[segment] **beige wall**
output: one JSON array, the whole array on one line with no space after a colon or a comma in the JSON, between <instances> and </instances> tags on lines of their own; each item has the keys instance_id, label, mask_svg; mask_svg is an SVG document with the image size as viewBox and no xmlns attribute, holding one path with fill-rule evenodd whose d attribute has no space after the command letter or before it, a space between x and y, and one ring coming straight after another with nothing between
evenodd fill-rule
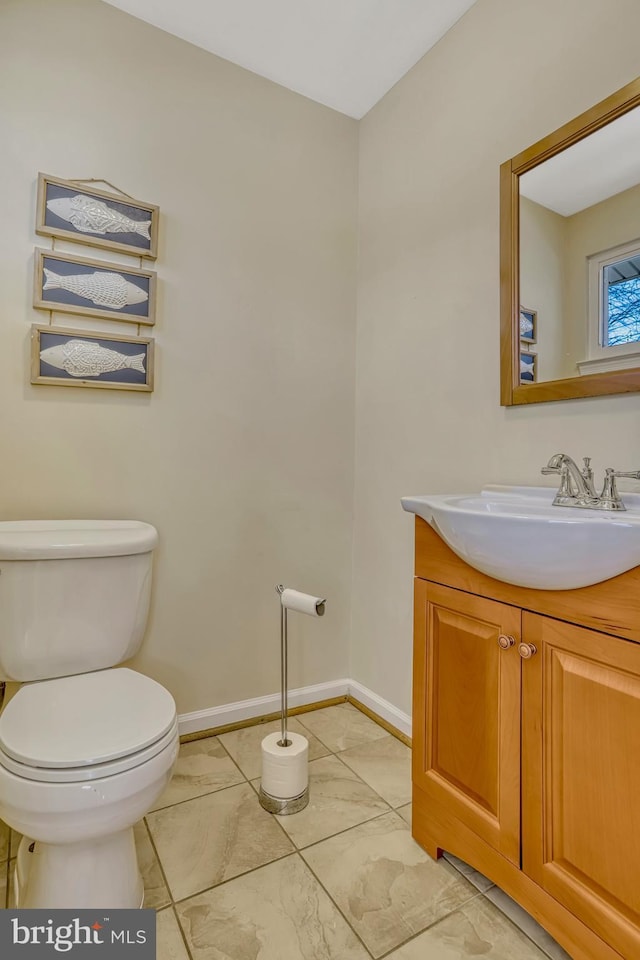
<instances>
[{"instance_id":1,"label":"beige wall","mask_svg":"<svg viewBox=\"0 0 640 960\"><path fill-rule=\"evenodd\" d=\"M498 164L636 76L640 9L634 0L481 0L360 124L360 243L354 488L355 240L358 124L92 0L5 0L0 11L0 105L3 140L0 349L0 516L131 516L149 519L161 532L152 620L139 666L172 688L183 712L272 692L278 684L274 583L283 580L330 597L325 620L296 619L291 681L295 686L351 675L405 711L410 707L413 518L400 510L401 494L471 489L490 481L537 482L539 467L557 450L594 457L594 467L639 465L638 397L630 396L507 409L498 401ZM27 381L29 323L41 318L30 306L36 171L65 176L103 176L162 209L157 389L153 396L30 386ZM349 631L352 545L353 597L351 645Z\"/></svg>"},{"instance_id":2,"label":"beige wall","mask_svg":"<svg viewBox=\"0 0 640 960\"><path fill-rule=\"evenodd\" d=\"M522 305L537 312L537 342L529 347L537 355L536 370L538 381L550 380L572 375L566 368L563 331L565 278L564 273L564 260L566 244L566 218L521 195L520 200L520 298Z\"/></svg>"},{"instance_id":3,"label":"beige wall","mask_svg":"<svg viewBox=\"0 0 640 960\"><path fill-rule=\"evenodd\" d=\"M598 474L609 464L630 468L640 465L639 396L604 398L505 409L499 406L499 164L637 76L640 6L633 0L480 0L362 121L360 127L360 238L357 374L357 406L352 675L401 708L409 710L411 679L411 615L413 516L402 513L398 499L404 494L472 490L489 481L540 482L539 469L555 451L592 456ZM624 24L624 30L611 30L611 23Z\"/></svg>"},{"instance_id":4,"label":"beige wall","mask_svg":"<svg viewBox=\"0 0 640 960\"><path fill-rule=\"evenodd\" d=\"M138 666L169 686L182 712L275 692L279 682L278 606L273 586L281 581L330 598L324 621L298 618L292 626L292 686L331 680L347 673L352 535L357 123L93 0L4 0L0 8L0 125L1 133L0 330L0 517L130 516L154 522L160 531L152 619ZM103 177L161 209L157 387L152 395L28 385L29 324L49 316L30 307L33 246L48 244L33 234L37 171L65 177ZM106 258L110 255L69 244L66 249ZM132 332L130 325L103 323L102 328ZM75 326L56 314L57 324Z\"/></svg>"},{"instance_id":5,"label":"beige wall","mask_svg":"<svg viewBox=\"0 0 640 960\"><path fill-rule=\"evenodd\" d=\"M588 327L587 321L588 309L587 289L588 259L591 255L603 252L619 245L636 241L640 236L640 185L628 189L567 218L566 280L567 288L567 320L569 353L574 376L576 372L576 363L589 358Z\"/></svg>"}]
</instances>

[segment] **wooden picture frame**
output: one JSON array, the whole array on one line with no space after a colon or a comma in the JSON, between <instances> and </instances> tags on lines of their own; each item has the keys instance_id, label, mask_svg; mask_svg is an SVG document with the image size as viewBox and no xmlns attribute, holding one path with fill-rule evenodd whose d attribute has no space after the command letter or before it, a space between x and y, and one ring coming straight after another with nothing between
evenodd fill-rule
<instances>
[{"instance_id":1,"label":"wooden picture frame","mask_svg":"<svg viewBox=\"0 0 640 960\"><path fill-rule=\"evenodd\" d=\"M526 351L520 351L520 384L525 385L537 382L537 353Z\"/></svg>"},{"instance_id":2,"label":"wooden picture frame","mask_svg":"<svg viewBox=\"0 0 640 960\"><path fill-rule=\"evenodd\" d=\"M31 329L31 383L49 385L151 392L154 387L154 340L150 338L84 331L54 326L42 326L34 324Z\"/></svg>"},{"instance_id":3,"label":"wooden picture frame","mask_svg":"<svg viewBox=\"0 0 640 960\"><path fill-rule=\"evenodd\" d=\"M535 344L537 341L537 311L520 306L520 316L519 320L520 326L520 342L527 343ZM528 331L530 328L531 332L523 333L523 330Z\"/></svg>"},{"instance_id":4,"label":"wooden picture frame","mask_svg":"<svg viewBox=\"0 0 640 960\"><path fill-rule=\"evenodd\" d=\"M118 194L98 189L78 181L67 180L39 173L36 215L36 231L38 235L64 239L151 259L157 259L159 207Z\"/></svg>"},{"instance_id":5,"label":"wooden picture frame","mask_svg":"<svg viewBox=\"0 0 640 960\"><path fill-rule=\"evenodd\" d=\"M640 392L640 367L575 376L540 382L521 384L519 368L520 341L519 328L520 292L520 195L519 178L530 170L640 106L640 79L639 77L515 156L500 165L500 404L506 406Z\"/></svg>"},{"instance_id":6,"label":"wooden picture frame","mask_svg":"<svg viewBox=\"0 0 640 960\"><path fill-rule=\"evenodd\" d=\"M34 291L33 306L39 309L146 325L155 325L156 286L157 276L155 272L48 250L36 247L34 259Z\"/></svg>"}]
</instances>

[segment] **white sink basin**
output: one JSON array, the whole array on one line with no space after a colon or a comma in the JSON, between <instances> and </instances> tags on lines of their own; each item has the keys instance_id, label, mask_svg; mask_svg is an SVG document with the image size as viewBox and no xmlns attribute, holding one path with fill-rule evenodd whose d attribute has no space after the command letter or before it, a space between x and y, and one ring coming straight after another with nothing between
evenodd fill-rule
<instances>
[{"instance_id":1,"label":"white sink basin","mask_svg":"<svg viewBox=\"0 0 640 960\"><path fill-rule=\"evenodd\" d=\"M423 518L461 559L485 574L508 583L525 587L556 590L581 588L614 577L640 564L640 495L623 493L622 498L628 510L620 513L552 506L556 490L550 487L526 487L491 485L474 494L404 497L401 502L404 509Z\"/></svg>"}]
</instances>

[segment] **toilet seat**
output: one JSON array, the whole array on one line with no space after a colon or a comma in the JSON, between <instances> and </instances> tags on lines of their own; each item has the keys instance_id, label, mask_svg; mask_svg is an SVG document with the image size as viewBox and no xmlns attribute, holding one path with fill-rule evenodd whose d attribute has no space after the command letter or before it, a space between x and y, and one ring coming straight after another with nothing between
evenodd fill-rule
<instances>
[{"instance_id":1,"label":"toilet seat","mask_svg":"<svg viewBox=\"0 0 640 960\"><path fill-rule=\"evenodd\" d=\"M32 767L16 761L0 750L0 766L18 777L40 783L85 783L113 776L143 765L179 740L177 719L168 733L157 742L144 750L117 760L89 766L58 768Z\"/></svg>"},{"instance_id":2,"label":"toilet seat","mask_svg":"<svg viewBox=\"0 0 640 960\"><path fill-rule=\"evenodd\" d=\"M45 782L71 782L88 781L122 772L146 762L167 747L177 736L177 720L175 703L167 690L151 679L127 668L118 668L24 685L8 704L0 716L0 764L20 777Z\"/></svg>"}]
</instances>

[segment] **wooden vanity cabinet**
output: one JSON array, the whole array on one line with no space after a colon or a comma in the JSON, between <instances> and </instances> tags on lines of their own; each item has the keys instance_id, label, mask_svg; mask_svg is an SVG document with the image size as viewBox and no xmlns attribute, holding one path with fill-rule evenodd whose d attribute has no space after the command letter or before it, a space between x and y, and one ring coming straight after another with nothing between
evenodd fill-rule
<instances>
[{"instance_id":1,"label":"wooden vanity cabinet","mask_svg":"<svg viewBox=\"0 0 640 960\"><path fill-rule=\"evenodd\" d=\"M492 879L548 929L575 960L640 959L640 568L604 583L575 591L543 591L512 587L481 574L456 557L424 521L417 518L414 640L413 825L415 839L434 857L448 850Z\"/></svg>"},{"instance_id":2,"label":"wooden vanity cabinet","mask_svg":"<svg viewBox=\"0 0 640 960\"><path fill-rule=\"evenodd\" d=\"M628 958L640 957L640 645L545 617L525 612L523 616L523 635L536 646L538 654L522 665L522 770L525 787L522 799L522 870L550 894L584 920L600 936Z\"/></svg>"},{"instance_id":3,"label":"wooden vanity cabinet","mask_svg":"<svg viewBox=\"0 0 640 960\"><path fill-rule=\"evenodd\" d=\"M421 580L416 580L416 631L429 642L415 642L416 673L424 682L416 685L416 720L422 729L413 731L414 779L431 802L447 807L489 844L518 866L520 862L520 657L506 656L498 644L498 636L520 637L520 611L509 606Z\"/></svg>"}]
</instances>

